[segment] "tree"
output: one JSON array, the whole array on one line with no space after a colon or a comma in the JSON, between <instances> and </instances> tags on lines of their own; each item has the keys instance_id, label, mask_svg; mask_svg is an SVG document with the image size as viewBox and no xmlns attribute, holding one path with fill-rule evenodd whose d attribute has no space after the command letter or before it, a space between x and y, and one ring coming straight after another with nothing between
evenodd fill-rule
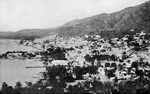
<instances>
[{"instance_id":1,"label":"tree","mask_svg":"<svg viewBox=\"0 0 150 94\"><path fill-rule=\"evenodd\" d=\"M1 89L4 94L6 93L7 89L8 86L6 82L3 82L2 84L2 88Z\"/></svg>"}]
</instances>

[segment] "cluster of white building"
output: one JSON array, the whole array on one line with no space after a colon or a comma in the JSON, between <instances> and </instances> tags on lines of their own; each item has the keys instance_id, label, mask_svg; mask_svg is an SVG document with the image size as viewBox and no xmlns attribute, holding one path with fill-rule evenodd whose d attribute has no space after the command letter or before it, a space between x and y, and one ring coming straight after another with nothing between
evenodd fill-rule
<instances>
[{"instance_id":1,"label":"cluster of white building","mask_svg":"<svg viewBox=\"0 0 150 94\"><path fill-rule=\"evenodd\" d=\"M138 33L132 36L133 38L130 42L129 37L131 37L131 35L126 35L125 37L118 39L120 38L113 38L109 40L107 40L103 38L99 35L90 35L92 36L86 35L79 37L80 36L74 37L64 38L56 34L57 35L53 35L46 37L34 40L32 45L39 48L39 49L43 49L43 51L46 51L50 46L65 48L71 48L71 47L75 50L69 50L67 51L65 56L67 60L67 62L73 62L73 65L76 66L84 66L88 65L90 66L93 62L95 66L99 66L98 72L100 72L97 74L92 76L94 77L95 75L98 79L100 77L102 81L114 81L115 78L122 80L129 80L133 79L137 77L136 72L138 70L142 70L143 72L147 71L150 72L150 66L144 66L145 63L146 64L150 64L150 48L149 50L150 44L150 40L144 38L146 37L144 36L149 35L143 32L139 33ZM114 60L99 60L95 59L94 61L88 62L86 61L85 57L86 55L90 55L92 57L96 55L113 55L117 57L117 60L113 61ZM108 77L106 71L106 70L109 71L114 70L114 77ZM134 62L141 62L144 64L137 67L139 68L132 67L133 63ZM63 65L61 63L65 62L64 64L68 64L64 61L60 61L56 64L53 65L59 65L58 63L60 62L60 65ZM138 44L139 51L133 49L137 47L138 46L134 43ZM85 78L89 78L87 76L85 75L84 74ZM146 48L146 50L141 50L144 48ZM54 62L56 63L54 60L53 64ZM108 66L105 65L108 64ZM146 74L145 72L145 74L144 77Z\"/></svg>"}]
</instances>

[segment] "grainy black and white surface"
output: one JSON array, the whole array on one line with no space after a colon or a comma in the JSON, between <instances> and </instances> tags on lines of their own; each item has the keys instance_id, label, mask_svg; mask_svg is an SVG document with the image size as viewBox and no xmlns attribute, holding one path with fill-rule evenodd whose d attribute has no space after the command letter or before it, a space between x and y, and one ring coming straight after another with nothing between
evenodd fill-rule
<instances>
[{"instance_id":1,"label":"grainy black and white surface","mask_svg":"<svg viewBox=\"0 0 150 94\"><path fill-rule=\"evenodd\" d=\"M82 93L99 94L150 94L150 30L150 1L142 0L131 1L107 0L94 0L96 1L88 0L50 0L0 0L0 22L0 46L0 94L65 94L63 93L72 94L78 94ZM46 27L58 26L54 28L48 28ZM15 32L6 32L8 31L17 31ZM31 29L36 27L37 29ZM43 29L38 29L39 28L45 28ZM73 21L66 22L70 20Z\"/></svg>"}]
</instances>

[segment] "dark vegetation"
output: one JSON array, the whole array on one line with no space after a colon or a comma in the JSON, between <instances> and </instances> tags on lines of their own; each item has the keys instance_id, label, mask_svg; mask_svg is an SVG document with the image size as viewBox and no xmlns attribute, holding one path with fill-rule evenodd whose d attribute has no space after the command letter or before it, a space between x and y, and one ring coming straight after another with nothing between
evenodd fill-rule
<instances>
[{"instance_id":1,"label":"dark vegetation","mask_svg":"<svg viewBox=\"0 0 150 94\"><path fill-rule=\"evenodd\" d=\"M47 66L45 72L43 72L43 79L41 79L35 84L30 83L32 82L27 82L27 87L22 87L21 83L18 81L14 87L10 86L5 82L3 82L1 91L0 92L2 94L54 94L52 93L61 94L65 93L68 94L81 94L85 93L94 94L92 93L101 94L150 94L150 71L148 70L144 72L141 68L140 70L139 67L150 66L149 62L144 62L143 60L132 62L131 66L127 70L127 74L130 74L131 69L135 69L136 78L128 80L124 80L119 83L117 77L114 82L102 82L96 78L94 78L90 81L86 80L78 83L74 85L67 85L67 83L74 82L77 80L84 80L83 75L87 74L92 75L96 74L99 66L95 66L93 62L96 59L100 61L105 60L117 61L118 59L115 55L102 55L96 54L92 56L88 55L84 56L86 61L92 63L90 66L72 66L71 62L67 65ZM109 14L102 14L80 20L76 20L61 27L51 30L53 31L57 31L57 33L68 36L80 35L85 34L99 34L106 38L118 37L119 38L127 34L131 36L136 33L142 31L140 30L145 30L146 33L149 33L150 19L150 2L147 2L138 6L127 8L121 11L115 13ZM45 63L51 63L46 59L49 57L58 60L65 60L64 53L68 50L75 50L73 49L62 49L58 47L54 48L53 47L44 52L36 53L41 55L45 58L43 59ZM7 36L3 36L3 38L18 38L18 39L23 38L31 40L38 37L44 36L49 33L49 30L42 33L36 33L42 31L37 30L31 32L33 30L25 30L20 32L12 33L12 37L8 34ZM105 73L108 78L115 77L114 73L117 69L117 67L119 71L124 70L125 64L121 64L127 57L125 52L121 59L119 59L119 66L114 63L105 63ZM128 45L135 47L131 50L138 51L142 51L143 45L141 46L137 43L132 42L132 36L127 41ZM23 55L27 54L28 55L32 55L24 52L23 51ZM146 39L150 39L147 36ZM98 53L96 51L92 53ZM111 69L107 69L108 66ZM1 35L6 34L0 33ZM133 31L130 29L134 29ZM28 56L31 57L33 56Z\"/></svg>"},{"instance_id":2,"label":"dark vegetation","mask_svg":"<svg viewBox=\"0 0 150 94\"><path fill-rule=\"evenodd\" d=\"M30 83L32 82L27 82L26 81L27 85L26 87L22 87L21 83L19 82L18 81L14 87L10 86L8 86L6 82L3 82L2 87L0 93L3 94L55 94L81 94L86 93L91 94L95 93L100 94L149 94L150 92L150 80L149 82L150 75L150 71L144 72L141 70L137 68L140 66L150 66L150 64L143 61L142 57L139 61L132 62L132 64L130 68L128 69L130 73L130 69L135 68L136 70L136 74L137 78L136 79L123 81L119 83L116 82L118 81L117 79L113 82L102 82L95 78L92 80L85 80L83 79L83 75L89 73L89 75L97 74L97 71L99 66L95 66L93 63L91 66L73 66L71 61L68 65L59 65L47 66L45 72L43 72L43 79L41 79L35 84ZM113 69L109 70L106 69L105 71L106 75L108 78L113 77L115 77L114 72L116 71L117 67L121 70L123 70L124 66L124 64L121 64L120 67L115 64L117 63L107 63L106 62L105 67L113 67ZM67 83L74 82L76 81L74 80L84 80L83 82L80 82L74 85L67 85ZM50 49L47 51L51 52L55 51L53 47L53 50L52 47L50 51ZM50 61L46 60L44 61L50 63ZM87 62L89 57L85 57L87 58ZM94 61L88 61L92 63ZM123 54L125 55L126 53L124 52ZM57 51L62 51L60 50L59 50ZM115 58L115 57L116 56L112 57ZM122 59L127 59L125 58L124 58Z\"/></svg>"},{"instance_id":3,"label":"dark vegetation","mask_svg":"<svg viewBox=\"0 0 150 94\"><path fill-rule=\"evenodd\" d=\"M49 79L48 83L42 83L42 81L37 82L36 84L32 84L31 82L28 82L26 87L22 87L21 83L19 82L17 82L14 88L12 86L8 86L7 83L4 82L2 85L2 91L1 89L0 94L55 94L53 93L58 94L81 94L86 93L91 94L95 93L100 94L149 94L150 92L150 85L149 80L148 80L145 78L139 78L133 81L128 81L122 82L118 84L116 84L117 86L112 86L112 83L107 82L103 83L99 81L95 80L91 81L87 81L79 83L73 86L71 85L67 86L66 81L65 79L61 78L63 76L56 76L56 78L53 77ZM65 91L64 93L64 89L65 87ZM118 87L116 88L114 87ZM118 90L116 89L118 88Z\"/></svg>"},{"instance_id":4,"label":"dark vegetation","mask_svg":"<svg viewBox=\"0 0 150 94\"><path fill-rule=\"evenodd\" d=\"M73 62L69 62L68 65L58 65L46 66L52 61L47 59L50 58L57 60L64 60L65 58L64 53L68 50L74 50L73 48L69 48L65 49L63 48L50 46L52 47L49 48L45 51L35 53L35 55L36 55L40 54L44 59L40 58L44 61L46 67L46 71L42 73L44 79L40 79L37 83L33 84L31 82L27 82L27 86L23 87L22 86L20 82L17 82L15 86L14 87L10 86L9 87L5 81L2 85L2 88L0 92L0 93L5 94L54 94L52 93L61 94L65 94L63 93L70 94L88 93L91 94L95 93L102 94L149 94L150 92L150 70L143 70L138 67L150 67L150 66L149 62L144 61L144 58L139 58L139 60L132 62L131 61L131 66L125 69L126 63L123 63L123 61L130 57L126 52L123 52L121 58L119 58L115 55L114 54L110 55L100 54L100 51L96 50L92 50L92 55L87 54L84 58L91 65L77 66L73 66ZM93 76L94 77L93 79L92 75L96 75L98 72L98 68L101 67L100 65L101 61L102 61L105 60L108 62L101 68L105 68L105 75L106 75L108 79L112 77L116 78L115 79L114 82L106 81L107 82L102 82L100 81L101 77L97 78ZM132 78L127 80L126 78L121 79L117 79L115 73L115 72L118 68L119 71L126 71L126 75L131 73L131 70L135 69L134 77L130 77ZM140 46L145 47L146 43L142 45L139 45L139 43L134 43L134 41L136 41L131 38L125 41L128 41L128 46L133 46L133 48L142 47ZM20 51L8 52L5 54L14 53L21 53L30 57L34 54L30 54L26 52ZM92 79L93 80L85 80L83 76L87 74L89 74L89 78L92 78ZM83 82L79 82L74 85L67 84L69 83L75 83L75 81L79 81L83 80ZM99 61L99 65L95 65L94 63L95 59ZM139 50L131 49L137 52L143 50L141 49ZM119 62L118 66L114 61L119 61ZM118 80L123 80L119 83ZM113 62L109 62L109 61L113 61Z\"/></svg>"}]
</instances>

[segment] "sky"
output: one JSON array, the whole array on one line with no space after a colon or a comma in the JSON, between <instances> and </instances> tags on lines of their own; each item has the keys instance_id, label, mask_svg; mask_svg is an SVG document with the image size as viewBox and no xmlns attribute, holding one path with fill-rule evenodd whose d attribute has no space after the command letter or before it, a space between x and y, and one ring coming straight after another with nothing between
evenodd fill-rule
<instances>
[{"instance_id":1,"label":"sky","mask_svg":"<svg viewBox=\"0 0 150 94\"><path fill-rule=\"evenodd\" d=\"M150 0L0 0L0 31L12 31L14 32L22 29L37 28L47 28L60 26L69 21L76 19L81 19L87 17L93 16L102 13L111 13L119 11L127 7L138 5Z\"/></svg>"}]
</instances>

